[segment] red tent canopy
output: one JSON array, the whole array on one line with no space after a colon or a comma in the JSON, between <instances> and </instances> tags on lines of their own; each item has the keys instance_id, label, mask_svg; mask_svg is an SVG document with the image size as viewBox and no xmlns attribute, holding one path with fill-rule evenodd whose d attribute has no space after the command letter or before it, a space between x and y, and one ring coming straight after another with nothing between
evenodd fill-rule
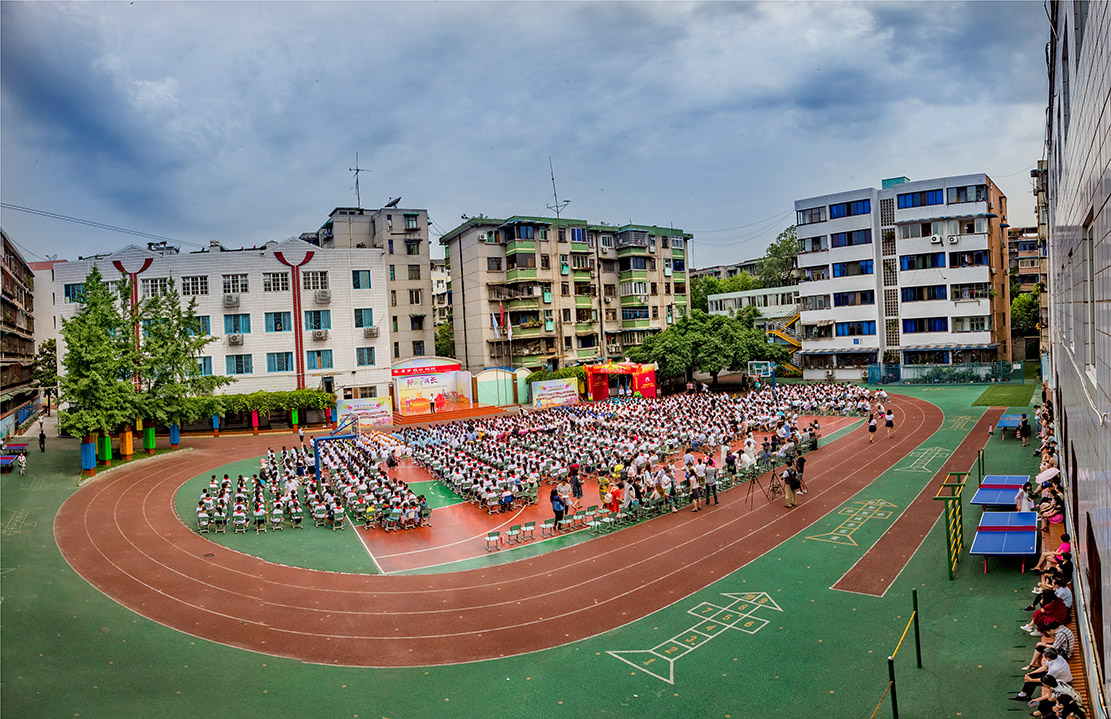
<instances>
[{"instance_id":1,"label":"red tent canopy","mask_svg":"<svg viewBox=\"0 0 1111 719\"><path fill-rule=\"evenodd\" d=\"M656 398L655 364L640 364L628 362L610 363L587 365L583 368L586 373L588 392L593 401L603 401L609 397L609 375L628 375L632 377L632 390L647 398Z\"/></svg>"}]
</instances>

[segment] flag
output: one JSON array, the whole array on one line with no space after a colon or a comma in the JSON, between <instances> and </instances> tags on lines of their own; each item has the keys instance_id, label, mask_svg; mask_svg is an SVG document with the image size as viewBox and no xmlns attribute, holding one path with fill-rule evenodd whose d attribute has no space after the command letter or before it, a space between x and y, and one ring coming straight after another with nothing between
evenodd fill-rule
<instances>
[{"instance_id":1,"label":"flag","mask_svg":"<svg viewBox=\"0 0 1111 719\"><path fill-rule=\"evenodd\" d=\"M497 319L493 312L491 312L491 316L492 326L494 333L496 337L500 336L499 327Z\"/></svg>"}]
</instances>

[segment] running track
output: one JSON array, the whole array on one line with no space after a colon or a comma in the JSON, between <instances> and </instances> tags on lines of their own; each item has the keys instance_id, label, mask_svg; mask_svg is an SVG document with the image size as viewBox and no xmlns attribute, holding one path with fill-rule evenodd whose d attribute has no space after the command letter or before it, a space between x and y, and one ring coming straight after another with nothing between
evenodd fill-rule
<instances>
[{"instance_id":1,"label":"running track","mask_svg":"<svg viewBox=\"0 0 1111 719\"><path fill-rule=\"evenodd\" d=\"M382 576L334 573L279 565L214 544L194 532L175 514L174 495L179 486L204 469L263 454L273 438L198 439L185 463L173 456L118 470L79 489L63 504L54 521L54 535L64 557L78 573L106 595L140 615L193 636L252 651L314 663L374 667L432 666L490 659L551 648L615 629L674 603L744 566L835 509L897 462L941 426L943 414L936 406L913 397L893 396L898 434L888 441L880 430L875 445L868 444L866 427L810 454L806 479L810 490L795 510L767 504L760 495L749 510L743 488L724 493L722 504L694 517L689 510L660 517L578 545L517 562L457 573Z\"/></svg>"}]
</instances>

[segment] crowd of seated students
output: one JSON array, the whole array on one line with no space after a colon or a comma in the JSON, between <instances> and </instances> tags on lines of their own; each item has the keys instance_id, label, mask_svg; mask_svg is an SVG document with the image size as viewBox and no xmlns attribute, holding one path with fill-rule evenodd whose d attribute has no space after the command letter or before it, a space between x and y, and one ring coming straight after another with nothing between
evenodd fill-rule
<instances>
[{"instance_id":1,"label":"crowd of seated students","mask_svg":"<svg viewBox=\"0 0 1111 719\"><path fill-rule=\"evenodd\" d=\"M1031 591L1036 597L1024 610L1032 613L1029 622L1021 626L1022 630L1037 638L1029 664L1024 667L1024 685L1012 699L1027 702L1033 716L1063 719L1070 717L1085 718L1080 695L1072 686L1073 678L1068 661L1076 647L1076 637L1068 626L1073 606L1072 582L1074 570L1071 537L1063 533L1056 548L1043 552L1034 568L1039 574L1038 584ZM1016 495L1016 510L1021 511L1037 511L1043 532L1048 533L1051 526L1064 522L1065 506L1059 472L1050 472L1041 482L1028 482ZM1041 456L1040 472L1058 468L1058 461L1051 400L1043 390L1043 406L1035 408L1039 426L1039 449L1034 453Z\"/></svg>"}]
</instances>

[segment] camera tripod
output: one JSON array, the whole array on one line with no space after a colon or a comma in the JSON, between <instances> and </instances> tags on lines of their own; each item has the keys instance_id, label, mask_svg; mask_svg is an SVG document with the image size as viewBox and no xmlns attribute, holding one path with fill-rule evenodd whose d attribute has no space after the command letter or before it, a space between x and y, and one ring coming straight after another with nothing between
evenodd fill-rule
<instances>
[{"instance_id":1,"label":"camera tripod","mask_svg":"<svg viewBox=\"0 0 1111 719\"><path fill-rule=\"evenodd\" d=\"M769 474L769 479L768 486L766 489L761 482L759 472L750 479L745 501L751 506L753 502L754 494L754 488L758 486L769 503L774 502L774 498L782 493L782 484L779 478L775 473L775 467L773 466Z\"/></svg>"}]
</instances>

